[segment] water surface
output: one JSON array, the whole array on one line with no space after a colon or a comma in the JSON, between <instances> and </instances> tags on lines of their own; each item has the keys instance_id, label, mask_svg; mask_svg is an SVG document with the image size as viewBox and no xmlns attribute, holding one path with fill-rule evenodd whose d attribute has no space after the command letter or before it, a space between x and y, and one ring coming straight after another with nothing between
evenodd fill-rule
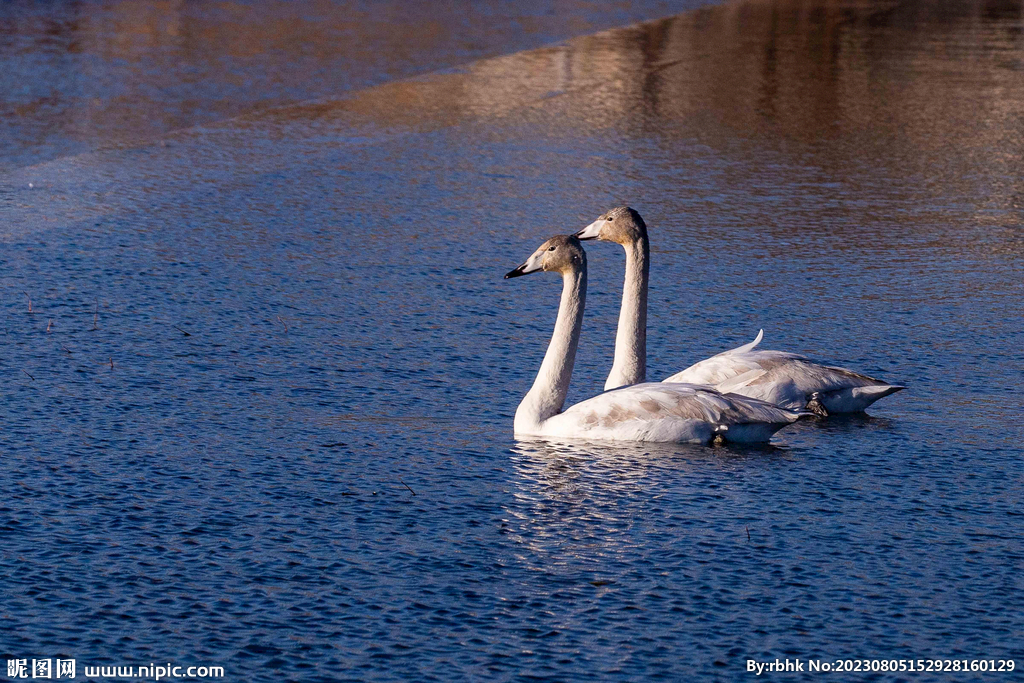
<instances>
[{"instance_id":1,"label":"water surface","mask_svg":"<svg viewBox=\"0 0 1024 683\"><path fill-rule=\"evenodd\" d=\"M234 680L743 679L746 658L1024 658L1021 521L1022 448L1021 205L1022 16L1019 4L777 2L728 4L291 107L263 111L162 136L155 143L100 150L10 170L2 180L4 420L0 642L11 657L73 656L81 664L170 662L222 664ZM766 346L801 352L910 386L862 415L788 427L765 449L516 443L511 416L535 374L552 326L560 283L551 277L500 279L551 234L575 230L623 201L642 211L652 232L649 375L659 378L766 330ZM613 245L588 245L591 291L570 402L599 392L609 365L624 260Z\"/></svg>"},{"instance_id":2,"label":"water surface","mask_svg":"<svg viewBox=\"0 0 1024 683\"><path fill-rule=\"evenodd\" d=\"M537 47L605 28L668 15L703 4L707 0L647 0L643 2L568 0L504 3L461 0L443 3L383 0L221 0L217 2L186 2L182 0L66 0L42 3L31 0L7 0L0 8L0 172L113 144L134 145L183 128L316 98L337 97L340 93L493 56Z\"/></svg>"}]
</instances>

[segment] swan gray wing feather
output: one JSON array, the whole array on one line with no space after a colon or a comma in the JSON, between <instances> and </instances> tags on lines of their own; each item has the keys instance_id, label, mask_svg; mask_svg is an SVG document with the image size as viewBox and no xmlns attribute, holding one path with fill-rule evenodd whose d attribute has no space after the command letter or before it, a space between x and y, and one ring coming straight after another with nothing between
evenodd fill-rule
<instances>
[{"instance_id":1,"label":"swan gray wing feather","mask_svg":"<svg viewBox=\"0 0 1024 683\"><path fill-rule=\"evenodd\" d=\"M652 422L673 418L704 421L717 427L752 423L787 424L796 420L800 413L784 409L767 402L733 394L724 394L711 387L680 383L643 383L609 391L570 407L564 414L574 416L580 423L609 428L631 421Z\"/></svg>"},{"instance_id":2,"label":"swan gray wing feather","mask_svg":"<svg viewBox=\"0 0 1024 683\"><path fill-rule=\"evenodd\" d=\"M757 360L757 364L765 370L764 374L756 379L753 383L765 383L789 381L807 393L833 391L839 389L866 386L877 386L886 385L884 381L841 367L823 365L801 356L779 353L778 358L769 354L773 352L762 352L766 356Z\"/></svg>"},{"instance_id":3,"label":"swan gray wing feather","mask_svg":"<svg viewBox=\"0 0 1024 683\"><path fill-rule=\"evenodd\" d=\"M754 343L715 355L699 362L663 380L665 382L702 384L714 386L739 375L754 370L764 369L762 362L780 362L786 360L808 360L804 357L797 354L775 351L749 349L760 339L756 339Z\"/></svg>"},{"instance_id":4,"label":"swan gray wing feather","mask_svg":"<svg viewBox=\"0 0 1024 683\"><path fill-rule=\"evenodd\" d=\"M734 392L792 408L802 408L812 394L829 392L860 387L887 386L886 382L840 367L824 365L799 354L778 351L754 349L763 336L760 332L754 342L719 354L699 362L663 381L684 382L710 385L725 393Z\"/></svg>"}]
</instances>

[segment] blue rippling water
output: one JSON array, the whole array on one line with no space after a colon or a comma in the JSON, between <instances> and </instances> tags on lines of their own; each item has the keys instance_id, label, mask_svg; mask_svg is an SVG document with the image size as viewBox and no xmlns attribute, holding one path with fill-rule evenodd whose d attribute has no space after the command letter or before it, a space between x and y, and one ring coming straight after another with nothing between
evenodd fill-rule
<instances>
[{"instance_id":1,"label":"blue rippling water","mask_svg":"<svg viewBox=\"0 0 1024 683\"><path fill-rule=\"evenodd\" d=\"M3 178L3 380L0 643L7 657L73 657L82 665L167 663L223 665L230 680L738 680L750 658L1014 659L1024 666L1021 519L1022 252L1019 111L1022 79L1019 3L934 8L924 3L817 4L781 0L724 5L317 101L169 134L152 144L108 148L15 169ZM620 201L642 211L653 235L649 373L658 378L766 330L766 346L802 352L910 386L864 414L793 425L762 449L515 442L510 419L539 366L560 290L555 278L500 279L550 234L573 231ZM588 246L591 292L570 402L598 392L609 366L623 260L609 245ZM918 674L866 674L864 680L918 680Z\"/></svg>"}]
</instances>

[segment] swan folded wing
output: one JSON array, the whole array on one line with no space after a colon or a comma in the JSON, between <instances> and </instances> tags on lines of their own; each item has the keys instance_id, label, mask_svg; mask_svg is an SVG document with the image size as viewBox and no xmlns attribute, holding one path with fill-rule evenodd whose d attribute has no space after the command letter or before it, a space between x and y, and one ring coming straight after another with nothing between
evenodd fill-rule
<instances>
[{"instance_id":1,"label":"swan folded wing","mask_svg":"<svg viewBox=\"0 0 1024 683\"><path fill-rule=\"evenodd\" d=\"M744 346L736 349L722 353L699 362L663 380L664 382L702 384L716 386L728 380L752 371L769 369L763 364L789 360L804 360L801 355L772 351L741 350Z\"/></svg>"},{"instance_id":2,"label":"swan folded wing","mask_svg":"<svg viewBox=\"0 0 1024 683\"><path fill-rule=\"evenodd\" d=\"M742 393L742 390L766 375L768 371L761 367L757 367L725 380L714 387L722 393Z\"/></svg>"},{"instance_id":3,"label":"swan folded wing","mask_svg":"<svg viewBox=\"0 0 1024 683\"><path fill-rule=\"evenodd\" d=\"M886 385L883 381L844 368L824 365L813 361L802 355L780 351L764 350L741 351L734 349L699 362L663 381L712 385L722 391L733 390L724 387L753 386L757 384L776 383L791 383L810 393L817 391L824 392L853 387Z\"/></svg>"},{"instance_id":4,"label":"swan folded wing","mask_svg":"<svg viewBox=\"0 0 1024 683\"><path fill-rule=\"evenodd\" d=\"M558 416L558 421L586 433L593 438L627 438L652 441L705 440L716 431L725 431L729 426L753 423L788 424L797 419L798 414L755 399L739 396L724 395L710 388L685 384L644 383L610 391L574 405Z\"/></svg>"},{"instance_id":5,"label":"swan folded wing","mask_svg":"<svg viewBox=\"0 0 1024 683\"><path fill-rule=\"evenodd\" d=\"M807 395L817 392L824 393L842 389L867 386L883 386L885 382L844 368L824 365L812 361L804 357L780 352L762 351L757 354L763 357L757 359L757 365L765 372L748 382L747 386L754 386L760 384L791 384Z\"/></svg>"}]
</instances>

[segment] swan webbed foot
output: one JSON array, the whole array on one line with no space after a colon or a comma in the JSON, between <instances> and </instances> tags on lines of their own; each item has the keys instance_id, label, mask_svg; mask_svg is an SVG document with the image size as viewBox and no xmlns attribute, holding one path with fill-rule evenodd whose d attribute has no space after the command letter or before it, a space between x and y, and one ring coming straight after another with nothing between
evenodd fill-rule
<instances>
[{"instance_id":1,"label":"swan webbed foot","mask_svg":"<svg viewBox=\"0 0 1024 683\"><path fill-rule=\"evenodd\" d=\"M806 410L810 411L819 417L824 418L829 416L829 414L823 403L821 402L819 393L815 392L811 397L806 406Z\"/></svg>"}]
</instances>

